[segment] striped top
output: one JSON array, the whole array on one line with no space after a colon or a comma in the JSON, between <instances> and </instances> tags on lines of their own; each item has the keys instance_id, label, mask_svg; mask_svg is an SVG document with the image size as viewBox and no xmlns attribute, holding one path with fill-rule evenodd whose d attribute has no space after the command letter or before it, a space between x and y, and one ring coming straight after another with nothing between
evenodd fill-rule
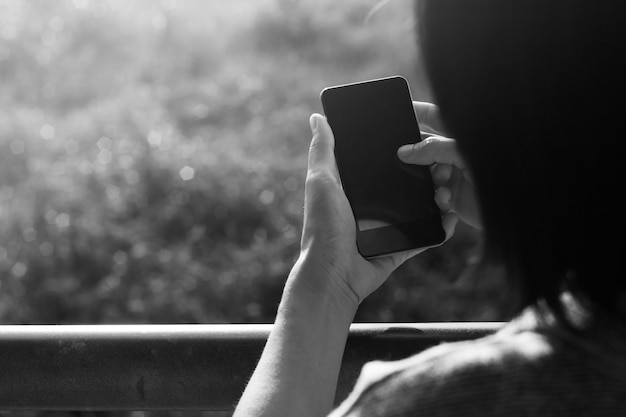
<instances>
[{"instance_id":1,"label":"striped top","mask_svg":"<svg viewBox=\"0 0 626 417\"><path fill-rule=\"evenodd\" d=\"M496 334L478 340L443 344L404 360L393 362L373 362L365 366L353 392L331 416L426 416L430 417L449 416L595 416L626 416L626 329L604 323L586 326L579 334L541 319L532 309L510 323Z\"/></svg>"}]
</instances>

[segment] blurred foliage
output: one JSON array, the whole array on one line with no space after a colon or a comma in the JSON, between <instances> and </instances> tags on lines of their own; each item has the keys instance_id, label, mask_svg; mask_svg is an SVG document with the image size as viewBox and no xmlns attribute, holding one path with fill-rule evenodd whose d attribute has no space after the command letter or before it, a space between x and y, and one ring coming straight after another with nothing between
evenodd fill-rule
<instances>
[{"instance_id":1,"label":"blurred foliage","mask_svg":"<svg viewBox=\"0 0 626 417\"><path fill-rule=\"evenodd\" d=\"M321 110L318 93L327 86L400 73L410 81L415 99L430 99L416 50L410 1L256 0L133 0L101 1L79 0L0 0L0 321L4 323L162 323L272 322L285 279L299 251L304 178L309 139L308 116ZM478 238L473 230L462 228L451 241L408 262L362 306L356 320L377 321L493 320L502 318L500 274L493 272L476 279L470 272L477 256Z\"/></svg>"}]
</instances>

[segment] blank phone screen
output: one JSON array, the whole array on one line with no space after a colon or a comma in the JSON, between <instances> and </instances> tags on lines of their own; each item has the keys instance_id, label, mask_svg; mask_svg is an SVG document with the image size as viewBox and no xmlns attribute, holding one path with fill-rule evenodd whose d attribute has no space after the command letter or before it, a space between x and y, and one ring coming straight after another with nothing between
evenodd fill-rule
<instances>
[{"instance_id":1,"label":"blank phone screen","mask_svg":"<svg viewBox=\"0 0 626 417\"><path fill-rule=\"evenodd\" d=\"M405 224L423 221L434 218L440 221L439 211L433 200L434 191L428 167L405 164L397 158L397 151L400 146L420 141L419 126L416 119L408 86L403 78L395 77L375 81L336 87L325 90L322 96L325 113L335 136L335 154L343 186L351 206L360 231L364 231L396 225L400 228Z\"/></svg>"}]
</instances>

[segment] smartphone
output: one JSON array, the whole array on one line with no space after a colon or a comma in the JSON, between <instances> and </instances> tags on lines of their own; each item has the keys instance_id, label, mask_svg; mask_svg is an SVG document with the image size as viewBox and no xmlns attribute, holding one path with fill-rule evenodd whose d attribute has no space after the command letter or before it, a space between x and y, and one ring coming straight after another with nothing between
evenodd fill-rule
<instances>
[{"instance_id":1,"label":"smartphone","mask_svg":"<svg viewBox=\"0 0 626 417\"><path fill-rule=\"evenodd\" d=\"M419 125L414 110L408 82L402 77L396 76L325 88L320 95L325 115L335 137L335 156L342 184L356 220L358 250L363 257L372 258L413 249L438 245L446 239L440 211L434 200L434 188L429 167L402 163L397 156L397 151L400 146L421 141Z\"/></svg>"}]
</instances>

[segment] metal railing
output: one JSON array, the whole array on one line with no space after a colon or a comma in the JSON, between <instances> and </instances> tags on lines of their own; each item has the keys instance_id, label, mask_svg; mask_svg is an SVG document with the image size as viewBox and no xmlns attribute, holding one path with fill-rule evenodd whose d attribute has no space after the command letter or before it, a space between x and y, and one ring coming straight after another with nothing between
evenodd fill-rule
<instances>
[{"instance_id":1,"label":"metal railing","mask_svg":"<svg viewBox=\"0 0 626 417\"><path fill-rule=\"evenodd\" d=\"M30 325L0 326L0 410L18 409L39 410L229 410L233 408L255 367L272 325L242 325ZM502 323L453 323L397 324L352 324L344 355L337 394L337 401L343 399L351 389L364 363L373 359L390 360L406 357L439 343L477 338L495 332Z\"/></svg>"}]
</instances>

